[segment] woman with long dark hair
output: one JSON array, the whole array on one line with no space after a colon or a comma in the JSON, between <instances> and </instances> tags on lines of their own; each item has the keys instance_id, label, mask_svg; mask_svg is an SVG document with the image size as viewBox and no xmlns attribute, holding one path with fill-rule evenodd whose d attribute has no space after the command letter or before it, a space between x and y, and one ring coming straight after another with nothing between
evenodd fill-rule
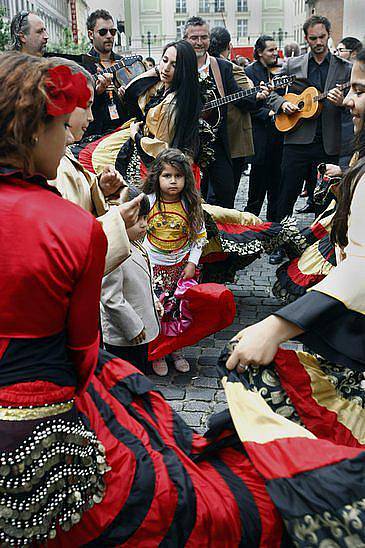
<instances>
[{"instance_id":1,"label":"woman with long dark hair","mask_svg":"<svg viewBox=\"0 0 365 548\"><path fill-rule=\"evenodd\" d=\"M140 157L147 167L155 157L166 148L171 147L177 148L189 155L192 160L196 158L199 145L198 124L201 107L196 56L193 48L185 39L175 42L171 42L164 47L163 52L158 68L142 75L130 83L126 90L125 97L126 104L132 109L138 107L137 118L143 117L143 122L135 122L131 124L130 131Z\"/></svg>"}]
</instances>

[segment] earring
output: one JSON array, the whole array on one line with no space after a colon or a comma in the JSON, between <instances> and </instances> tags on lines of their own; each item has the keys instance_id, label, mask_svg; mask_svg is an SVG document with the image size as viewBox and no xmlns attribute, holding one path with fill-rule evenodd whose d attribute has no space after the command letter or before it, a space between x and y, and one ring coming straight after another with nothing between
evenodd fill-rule
<instances>
[{"instance_id":1,"label":"earring","mask_svg":"<svg viewBox=\"0 0 365 548\"><path fill-rule=\"evenodd\" d=\"M39 137L37 136L33 136L31 139L31 143L34 147L38 142L39 140Z\"/></svg>"}]
</instances>

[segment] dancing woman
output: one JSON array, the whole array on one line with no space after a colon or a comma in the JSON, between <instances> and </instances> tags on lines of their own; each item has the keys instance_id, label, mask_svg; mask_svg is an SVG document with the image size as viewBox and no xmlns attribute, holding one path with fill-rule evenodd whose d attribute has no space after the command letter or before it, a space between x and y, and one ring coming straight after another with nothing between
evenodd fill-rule
<instances>
[{"instance_id":1,"label":"dancing woman","mask_svg":"<svg viewBox=\"0 0 365 548\"><path fill-rule=\"evenodd\" d=\"M125 101L133 107L138 106L144 117L144 123L136 122L131 125L131 137L135 141L140 157L147 166L157 154L169 147L177 148L194 159L197 155L199 143L198 124L201 105L196 57L193 47L185 39L167 44L164 48L158 69L153 76L155 81L151 86L150 71L137 78L126 88Z\"/></svg>"},{"instance_id":2,"label":"dancing woman","mask_svg":"<svg viewBox=\"0 0 365 548\"><path fill-rule=\"evenodd\" d=\"M312 494L304 501L309 484L302 484L301 503L295 495L289 504L282 498L289 487L291 480L280 486L273 496L281 499L281 512L297 545L318 546L324 538L331 538L331 527L336 529L336 545L341 546L354 542L359 524L361 532L355 542L361 545L365 542L363 525L365 516L362 503L365 492L364 475L364 453L356 453L355 448L363 448L365 443L363 372L365 368L365 297L364 271L365 259L364 214L365 190L365 50L361 50L353 67L351 78L351 90L343 103L351 110L358 142L359 160L349 170L340 186L338 206L333 219L331 237L337 248L338 263L327 276L303 296L262 321L238 333L233 343L234 348L227 362L227 368L244 374L245 382L261 394L274 411L302 425L319 438L308 453L298 440L286 447L288 460L293 459L287 477L292 478L304 471L309 462L319 463ZM279 344L296 337L308 346L322 358L310 354L279 349ZM337 451L340 446L349 446L354 456L343 462ZM328 447L328 440L336 444L335 450ZM315 446L319 449L329 453L316 453ZM355 513L358 525L351 520Z\"/></svg>"},{"instance_id":3,"label":"dancing woman","mask_svg":"<svg viewBox=\"0 0 365 548\"><path fill-rule=\"evenodd\" d=\"M136 78L127 86L124 101L131 114L131 120L119 130L104 137L92 145L82 144L74 149L78 159L90 170L99 173L106 164L113 164L126 180L134 184L139 177L140 168L142 165L142 175L158 154L169 147L176 147L188 154L192 162L196 160L199 150L199 116L201 104L195 51L188 42L182 40L165 45L159 66L144 73ZM195 178L199 181L199 169L194 165Z\"/></svg>"}]
</instances>

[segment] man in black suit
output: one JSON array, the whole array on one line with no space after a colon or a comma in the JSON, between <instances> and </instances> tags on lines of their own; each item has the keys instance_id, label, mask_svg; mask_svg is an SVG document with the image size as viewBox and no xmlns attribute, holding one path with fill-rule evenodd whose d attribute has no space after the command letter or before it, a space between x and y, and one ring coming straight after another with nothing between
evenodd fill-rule
<instances>
[{"instance_id":1,"label":"man in black suit","mask_svg":"<svg viewBox=\"0 0 365 548\"><path fill-rule=\"evenodd\" d=\"M248 201L245 210L259 216L266 194L267 196L267 209L266 218L270 221L277 221L276 208L280 185L283 136L276 128L274 122L274 111L265 104L251 115L253 130L255 154L252 159L249 181ZM244 70L255 86L262 81L268 83L272 80L271 68L277 65L278 49L273 37L266 35L262 35L256 40L254 51L255 61Z\"/></svg>"},{"instance_id":2,"label":"man in black suit","mask_svg":"<svg viewBox=\"0 0 365 548\"><path fill-rule=\"evenodd\" d=\"M344 96L335 84L349 82L351 71L351 63L331 54L328 47L331 25L329 20L324 16L313 15L304 23L303 28L305 39L310 49L308 53L300 56L288 59L279 74L284 75L293 75L297 78L290 91L300 93L309 86L313 86L320 92L327 92L327 98L322 101L322 112L317 118L305 119L291 131L285 134L282 167L282 177L278 205L278 220L292 214L294 205L301 191L304 179L308 177L311 169L315 169L319 163L337 164L341 145L341 115ZM268 99L268 105L277 113L283 112L289 116L299 111L299 107L273 92ZM276 258L276 263L282 262L283 254L279 251ZM303 212L311 212L311 207L306 207ZM271 257L272 263L275 257Z\"/></svg>"},{"instance_id":3,"label":"man in black suit","mask_svg":"<svg viewBox=\"0 0 365 548\"><path fill-rule=\"evenodd\" d=\"M216 139L213 144L214 152L214 160L208 165L203 176L203 191L208 202L230 208L234 207L235 191L234 176L228 141L227 126L227 108L222 106L222 121L216 132ZM210 40L209 26L205 20L199 17L192 17L186 22L184 30L184 39L190 42L196 53L199 73L202 80L209 76L217 97L228 95L241 91L233 76L231 64L227 61L209 56L208 51ZM251 97L241 99L235 102L235 106L245 111L252 111L261 105L256 103L266 98L268 94L268 89L264 87L262 91Z\"/></svg>"}]
</instances>

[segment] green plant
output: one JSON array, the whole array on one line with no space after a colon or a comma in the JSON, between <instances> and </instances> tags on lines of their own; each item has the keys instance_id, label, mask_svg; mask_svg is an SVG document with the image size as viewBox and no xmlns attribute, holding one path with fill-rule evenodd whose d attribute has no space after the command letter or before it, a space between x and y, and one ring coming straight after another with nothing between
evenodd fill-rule
<instances>
[{"instance_id":1,"label":"green plant","mask_svg":"<svg viewBox=\"0 0 365 548\"><path fill-rule=\"evenodd\" d=\"M0 6L0 51L4 51L9 44L10 40L10 25L8 21L5 8Z\"/></svg>"},{"instance_id":2,"label":"green plant","mask_svg":"<svg viewBox=\"0 0 365 548\"><path fill-rule=\"evenodd\" d=\"M63 36L61 40L57 43L48 42L47 49L50 52L60 53L79 54L86 53L90 48L90 44L86 37L82 37L81 41L77 44L74 43L71 31L66 27L63 32Z\"/></svg>"}]
</instances>

